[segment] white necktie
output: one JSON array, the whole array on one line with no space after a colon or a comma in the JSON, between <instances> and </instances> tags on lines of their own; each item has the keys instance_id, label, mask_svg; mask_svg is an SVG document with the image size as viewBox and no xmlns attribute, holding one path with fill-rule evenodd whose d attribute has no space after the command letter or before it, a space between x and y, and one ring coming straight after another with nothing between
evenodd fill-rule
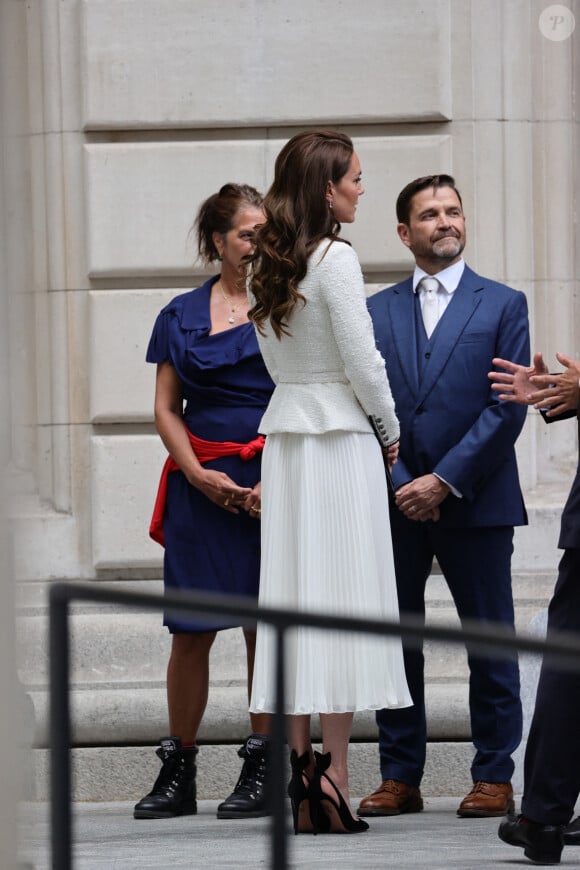
<instances>
[{"instance_id":1,"label":"white necktie","mask_svg":"<svg viewBox=\"0 0 580 870\"><path fill-rule=\"evenodd\" d=\"M436 278L430 277L426 277L421 280L420 285L422 291L422 315L425 329L428 338L430 337L437 324L439 317L439 309L438 292L440 287L440 283Z\"/></svg>"}]
</instances>

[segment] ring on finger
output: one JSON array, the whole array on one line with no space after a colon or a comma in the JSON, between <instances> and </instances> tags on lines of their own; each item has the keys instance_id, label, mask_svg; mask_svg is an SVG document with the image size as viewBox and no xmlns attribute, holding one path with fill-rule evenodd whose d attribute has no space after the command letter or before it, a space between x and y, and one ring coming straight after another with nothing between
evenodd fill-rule
<instances>
[{"instance_id":1,"label":"ring on finger","mask_svg":"<svg viewBox=\"0 0 580 870\"><path fill-rule=\"evenodd\" d=\"M230 497L227 497L224 502L224 506L226 506L226 507L230 505Z\"/></svg>"}]
</instances>

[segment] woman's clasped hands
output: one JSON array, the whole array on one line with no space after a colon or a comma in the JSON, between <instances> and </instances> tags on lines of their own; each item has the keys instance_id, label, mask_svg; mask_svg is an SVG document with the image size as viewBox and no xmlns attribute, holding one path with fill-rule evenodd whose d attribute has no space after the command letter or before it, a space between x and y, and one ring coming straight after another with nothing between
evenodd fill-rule
<instances>
[{"instance_id":1,"label":"woman's clasped hands","mask_svg":"<svg viewBox=\"0 0 580 870\"><path fill-rule=\"evenodd\" d=\"M191 483L211 501L223 509L231 513L238 514L240 509L244 510L258 520L261 514L261 485L259 481L253 488L238 486L227 474L215 470L202 468Z\"/></svg>"}]
</instances>

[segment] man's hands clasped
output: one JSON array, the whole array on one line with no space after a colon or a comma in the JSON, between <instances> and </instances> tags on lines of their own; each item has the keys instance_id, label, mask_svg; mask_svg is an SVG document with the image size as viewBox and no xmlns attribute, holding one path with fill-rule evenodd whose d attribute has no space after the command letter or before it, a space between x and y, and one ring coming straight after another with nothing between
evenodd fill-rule
<instances>
[{"instance_id":1,"label":"man's hands clasped","mask_svg":"<svg viewBox=\"0 0 580 870\"><path fill-rule=\"evenodd\" d=\"M395 492L395 501L397 506L408 519L415 521L423 522L427 520L438 521L440 517L439 506L448 494L450 490L448 486L435 475L431 473L417 478L402 486Z\"/></svg>"}]
</instances>

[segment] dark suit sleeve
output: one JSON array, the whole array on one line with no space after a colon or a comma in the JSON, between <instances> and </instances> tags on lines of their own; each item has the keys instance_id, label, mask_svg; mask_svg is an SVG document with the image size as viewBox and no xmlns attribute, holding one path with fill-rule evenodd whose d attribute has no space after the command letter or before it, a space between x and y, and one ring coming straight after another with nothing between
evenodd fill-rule
<instances>
[{"instance_id":1,"label":"dark suit sleeve","mask_svg":"<svg viewBox=\"0 0 580 870\"><path fill-rule=\"evenodd\" d=\"M457 443L449 449L432 471L453 486L466 498L471 499L504 462L513 459L514 444L522 429L527 411L527 407L500 401L490 387L487 402L474 422ZM525 294L515 291L506 303L497 332L495 355L523 365L529 365L530 352L529 329ZM481 377L487 377L483 371Z\"/></svg>"},{"instance_id":2,"label":"dark suit sleeve","mask_svg":"<svg viewBox=\"0 0 580 870\"><path fill-rule=\"evenodd\" d=\"M562 420L567 419L578 417L580 414L580 409L573 409L564 412L556 416L550 417L547 416L547 410L540 409L540 413L545 422L549 424Z\"/></svg>"},{"instance_id":3,"label":"dark suit sleeve","mask_svg":"<svg viewBox=\"0 0 580 870\"><path fill-rule=\"evenodd\" d=\"M414 476L401 458L399 453L397 460L392 469L391 474L393 481L393 485L395 490L414 479Z\"/></svg>"}]
</instances>

